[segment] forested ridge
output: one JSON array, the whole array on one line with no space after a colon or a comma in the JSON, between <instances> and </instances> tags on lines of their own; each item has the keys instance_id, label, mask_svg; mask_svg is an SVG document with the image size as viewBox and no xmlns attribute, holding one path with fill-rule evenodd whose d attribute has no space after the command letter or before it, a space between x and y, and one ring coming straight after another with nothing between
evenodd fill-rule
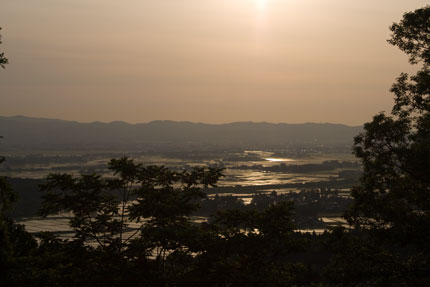
<instances>
[{"instance_id":1,"label":"forested ridge","mask_svg":"<svg viewBox=\"0 0 430 287\"><path fill-rule=\"evenodd\" d=\"M360 126L354 127L340 124L318 123L308 123L300 124L239 122L224 124L212 124L185 122L163 121L156 121L145 123L132 124L121 122L102 123L100 122L86 123L49 119L31 118L20 116L0 117L0 125L4 138L2 145L4 149L45 150L49 149L54 150L92 148L112 150L117 149L180 151L186 148L196 150L210 148L226 149L234 147L296 144L322 144L338 146L351 145L353 136L363 130Z\"/></svg>"}]
</instances>

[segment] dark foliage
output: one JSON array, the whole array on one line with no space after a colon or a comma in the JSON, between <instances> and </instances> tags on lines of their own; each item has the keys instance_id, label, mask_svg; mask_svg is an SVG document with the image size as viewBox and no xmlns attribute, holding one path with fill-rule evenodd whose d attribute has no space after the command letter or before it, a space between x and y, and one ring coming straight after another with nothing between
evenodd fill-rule
<instances>
[{"instance_id":1,"label":"dark foliage","mask_svg":"<svg viewBox=\"0 0 430 287\"><path fill-rule=\"evenodd\" d=\"M402 243L410 243L423 246L430 242L430 176L430 71L427 66L430 61L430 45L428 40L430 36L430 6L406 14L401 22L392 26L393 35L390 43L397 46L409 55L412 63L423 62L423 67L414 76L410 77L406 74L402 74L393 86L392 91L395 96L395 104L390 116L381 113L375 116L372 122L365 124L365 132L355 138L354 151L357 157L361 159L364 172L361 180L362 185L353 191L354 207L348 217L351 224L361 228L374 230L380 233L390 233L390 237Z\"/></svg>"},{"instance_id":2,"label":"dark foliage","mask_svg":"<svg viewBox=\"0 0 430 287\"><path fill-rule=\"evenodd\" d=\"M402 21L391 26L393 34L389 42L408 54L411 63L416 64L422 62L422 66L415 75L401 74L391 89L395 96L395 104L390 115L380 113L364 126L364 132L355 138L354 153L362 161L363 173L360 186L354 189L352 193L354 200L353 206L346 216L350 224L354 226L359 235L348 234L339 236L341 247L337 274L344 274L344 278L337 277L338 283L350 280L347 286L430 286L430 280L430 155L430 18L430 5L405 14Z\"/></svg>"},{"instance_id":3,"label":"dark foliage","mask_svg":"<svg viewBox=\"0 0 430 287\"><path fill-rule=\"evenodd\" d=\"M5 68L5 65L8 64L8 59L4 56L4 52L0 52L0 67ZM0 44L2 43L1 39L2 39L1 33L0 35ZM0 29L1 31L1 26Z\"/></svg>"}]
</instances>

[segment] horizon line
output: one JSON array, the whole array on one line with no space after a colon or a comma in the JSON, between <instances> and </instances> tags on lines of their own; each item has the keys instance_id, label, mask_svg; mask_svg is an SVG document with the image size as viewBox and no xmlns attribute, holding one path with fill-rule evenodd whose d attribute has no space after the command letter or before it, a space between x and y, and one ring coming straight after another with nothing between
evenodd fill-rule
<instances>
[{"instance_id":1,"label":"horizon line","mask_svg":"<svg viewBox=\"0 0 430 287\"><path fill-rule=\"evenodd\" d=\"M41 117L37 117L21 115L16 115L6 116L0 115L0 118L22 118L44 120L51 120L68 122L72 122L82 124L108 124L119 123L131 125L148 124L158 122L188 123L193 124L212 125L216 126L242 123L259 124L270 124L277 125L281 124L292 125L318 124L341 125L351 127L363 127L364 123L360 125L351 125L342 123L322 122L293 122L295 123L287 122L278 122L256 121L237 121L221 123L197 122L182 120L161 120L157 119L146 122L127 122L122 120L104 121L90 121L86 122L74 120L61 119L57 118Z\"/></svg>"}]
</instances>

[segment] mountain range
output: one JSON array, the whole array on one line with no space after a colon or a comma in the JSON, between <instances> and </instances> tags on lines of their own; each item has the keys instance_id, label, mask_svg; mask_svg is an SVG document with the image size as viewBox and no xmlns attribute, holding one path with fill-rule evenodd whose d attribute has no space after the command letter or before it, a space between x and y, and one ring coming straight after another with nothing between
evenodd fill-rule
<instances>
[{"instance_id":1,"label":"mountain range","mask_svg":"<svg viewBox=\"0 0 430 287\"><path fill-rule=\"evenodd\" d=\"M199 148L253 147L258 146L264 147L288 145L317 145L340 146L352 145L353 137L362 131L362 126L349 126L341 124L319 123L288 124L284 123L249 122L236 122L224 124L213 124L170 121L156 121L134 124L118 121L108 123L98 122L84 123L54 119L36 118L21 116L4 117L0 118L0 135L4 137L0 142L0 149L7 150L51 150L74 149L78 150L87 149L146 149L150 150L159 149L167 150L172 149Z\"/></svg>"}]
</instances>

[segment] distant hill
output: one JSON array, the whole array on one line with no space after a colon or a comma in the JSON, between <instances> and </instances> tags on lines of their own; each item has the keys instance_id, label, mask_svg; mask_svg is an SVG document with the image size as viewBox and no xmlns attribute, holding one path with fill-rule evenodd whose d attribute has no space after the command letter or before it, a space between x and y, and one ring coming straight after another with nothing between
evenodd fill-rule
<instances>
[{"instance_id":1,"label":"distant hill","mask_svg":"<svg viewBox=\"0 0 430 287\"><path fill-rule=\"evenodd\" d=\"M186 122L164 121L155 121L147 123L131 124L123 122L116 122L104 123L100 122L84 123L52 119L32 118L21 116L14 116L10 117L0 117L0 133L4 138L0 140L0 150L26 150L33 149L37 150L92 149L126 149L161 150L210 147L214 148L260 146L268 147L290 144L312 144L336 146L352 145L353 137L362 130L362 126L349 126L340 124L320 123L306 123L300 124L239 122L224 124L210 124Z\"/></svg>"}]
</instances>

